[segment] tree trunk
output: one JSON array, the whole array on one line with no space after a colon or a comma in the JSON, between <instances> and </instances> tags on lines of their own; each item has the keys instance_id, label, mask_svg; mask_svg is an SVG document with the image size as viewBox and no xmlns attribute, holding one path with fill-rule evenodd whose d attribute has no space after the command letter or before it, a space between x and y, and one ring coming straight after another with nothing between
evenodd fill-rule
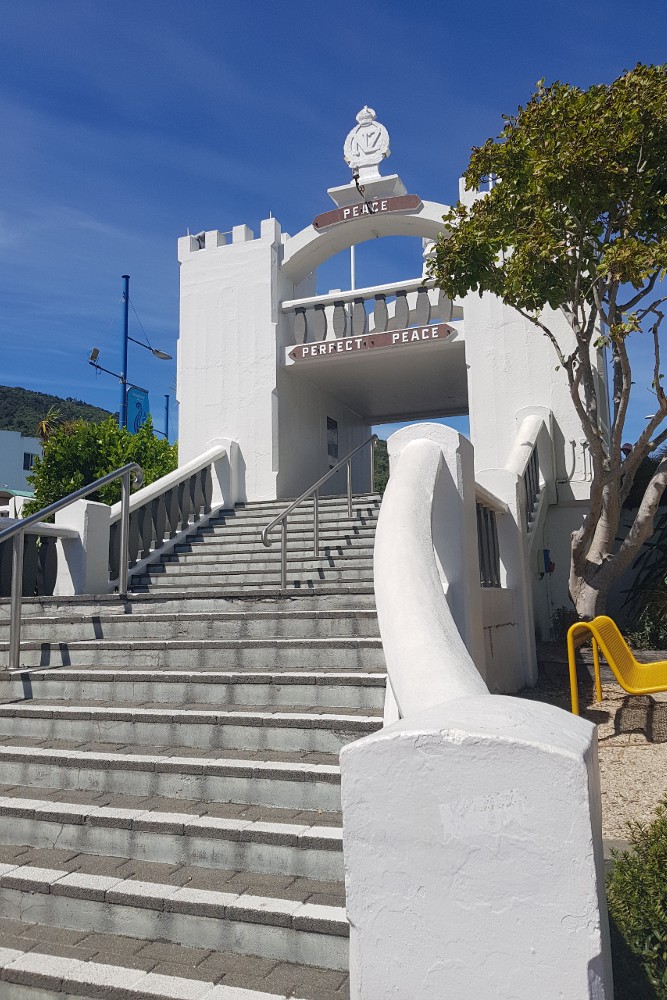
<instances>
[{"instance_id":1,"label":"tree trunk","mask_svg":"<svg viewBox=\"0 0 667 1000\"><path fill-rule=\"evenodd\" d=\"M578 616L583 620L589 620L605 612L609 589L609 584L600 581L599 585L595 580L591 582L580 578L575 584L570 586L570 591Z\"/></svg>"}]
</instances>

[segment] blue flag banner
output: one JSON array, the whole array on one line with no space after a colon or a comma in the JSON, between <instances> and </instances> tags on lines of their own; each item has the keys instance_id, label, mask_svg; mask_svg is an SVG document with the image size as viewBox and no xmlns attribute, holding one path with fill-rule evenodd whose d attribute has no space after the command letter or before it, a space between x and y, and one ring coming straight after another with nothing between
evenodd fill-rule
<instances>
[{"instance_id":1,"label":"blue flag banner","mask_svg":"<svg viewBox=\"0 0 667 1000\"><path fill-rule=\"evenodd\" d=\"M139 388L131 387L127 393L127 428L132 433L136 433L146 420L150 413L148 392Z\"/></svg>"}]
</instances>

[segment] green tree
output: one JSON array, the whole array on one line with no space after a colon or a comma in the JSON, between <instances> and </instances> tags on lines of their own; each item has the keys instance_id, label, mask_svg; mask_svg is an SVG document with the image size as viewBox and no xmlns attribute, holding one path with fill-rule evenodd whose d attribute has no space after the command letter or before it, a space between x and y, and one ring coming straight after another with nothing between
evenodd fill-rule
<instances>
[{"instance_id":1,"label":"green tree","mask_svg":"<svg viewBox=\"0 0 667 1000\"><path fill-rule=\"evenodd\" d=\"M589 618L603 610L610 585L627 569L652 531L655 512L667 483L667 459L660 460L645 487L633 525L622 543L615 543L621 509L645 457L666 439L667 398L663 388L659 334L666 297L659 292L667 263L667 67L639 65L608 85L597 85L585 90L558 82L546 87L541 81L527 105L506 119L500 136L473 150L465 178L467 187L474 190L489 179L500 178L489 192L469 205L456 204L445 217L450 234L440 238L431 270L438 283L451 297L473 290L492 292L533 322L551 342L591 452L593 470L590 511L572 537L569 590L580 617ZM621 452L633 378L627 340L641 332L654 350L651 387L655 400L654 411L626 458ZM593 372L597 347L609 347L612 369L612 406L610 434L601 427L602 389ZM546 305L566 318L571 335L563 338Z\"/></svg>"},{"instance_id":2,"label":"green tree","mask_svg":"<svg viewBox=\"0 0 667 1000\"><path fill-rule=\"evenodd\" d=\"M25 514L33 513L132 461L137 462L144 471L144 485L148 485L177 467L177 445L155 437L150 417L135 435L118 427L115 420L110 417L100 423L89 423L82 420L70 421L55 428L44 443L43 456L36 459L29 480L35 490L35 498L23 507ZM121 489L120 480L115 480L88 498L112 505L120 499Z\"/></svg>"}]
</instances>

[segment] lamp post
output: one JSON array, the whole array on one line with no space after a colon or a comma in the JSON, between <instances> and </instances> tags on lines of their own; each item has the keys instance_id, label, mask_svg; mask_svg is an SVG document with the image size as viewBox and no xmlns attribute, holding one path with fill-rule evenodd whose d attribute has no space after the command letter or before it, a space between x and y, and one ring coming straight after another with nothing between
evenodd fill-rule
<instances>
[{"instance_id":1,"label":"lamp post","mask_svg":"<svg viewBox=\"0 0 667 1000\"><path fill-rule=\"evenodd\" d=\"M115 373L98 364L99 350L93 347L88 362L99 371L103 371L119 379L121 390L118 424L121 429L127 427L127 386L146 392L146 390L129 382L127 378L128 354L128 342L131 341L148 350L157 358L161 360L172 360L171 355L134 338L129 335L129 275L123 275L122 314L122 365L120 373Z\"/></svg>"}]
</instances>

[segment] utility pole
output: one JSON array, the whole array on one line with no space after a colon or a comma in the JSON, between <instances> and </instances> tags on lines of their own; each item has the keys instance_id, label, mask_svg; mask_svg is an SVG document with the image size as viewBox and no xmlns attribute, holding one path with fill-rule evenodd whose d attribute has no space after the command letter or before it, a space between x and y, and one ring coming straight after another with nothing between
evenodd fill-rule
<instances>
[{"instance_id":1,"label":"utility pole","mask_svg":"<svg viewBox=\"0 0 667 1000\"><path fill-rule=\"evenodd\" d=\"M119 412L119 427L122 429L127 427L127 376L128 354L129 320L129 275L122 275L123 285L122 310L123 323L122 362L120 377L121 393Z\"/></svg>"}]
</instances>

